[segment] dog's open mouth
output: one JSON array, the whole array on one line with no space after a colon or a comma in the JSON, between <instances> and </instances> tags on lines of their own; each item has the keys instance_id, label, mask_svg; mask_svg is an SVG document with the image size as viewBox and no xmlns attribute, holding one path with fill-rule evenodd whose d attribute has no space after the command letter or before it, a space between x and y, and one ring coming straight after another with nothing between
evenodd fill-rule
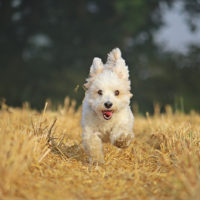
<instances>
[{"instance_id":1,"label":"dog's open mouth","mask_svg":"<svg viewBox=\"0 0 200 200\"><path fill-rule=\"evenodd\" d=\"M109 120L112 118L113 111L111 110L104 110L102 111L104 119Z\"/></svg>"}]
</instances>

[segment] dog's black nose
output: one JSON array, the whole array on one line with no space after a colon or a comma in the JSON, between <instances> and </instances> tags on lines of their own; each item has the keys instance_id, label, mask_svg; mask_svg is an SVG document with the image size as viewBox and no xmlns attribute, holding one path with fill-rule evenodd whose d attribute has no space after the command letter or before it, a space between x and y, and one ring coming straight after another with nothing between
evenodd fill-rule
<instances>
[{"instance_id":1,"label":"dog's black nose","mask_svg":"<svg viewBox=\"0 0 200 200\"><path fill-rule=\"evenodd\" d=\"M111 108L113 104L109 101L108 101L104 103L104 106L109 109L110 108Z\"/></svg>"}]
</instances>

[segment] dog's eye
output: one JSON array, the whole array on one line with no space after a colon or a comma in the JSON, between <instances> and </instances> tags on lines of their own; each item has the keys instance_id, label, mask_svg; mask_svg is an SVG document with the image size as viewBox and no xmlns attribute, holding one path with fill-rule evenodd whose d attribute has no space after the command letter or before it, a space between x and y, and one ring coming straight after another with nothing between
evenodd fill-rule
<instances>
[{"instance_id":1,"label":"dog's eye","mask_svg":"<svg viewBox=\"0 0 200 200\"><path fill-rule=\"evenodd\" d=\"M98 90L98 94L100 95L104 95L103 94L102 90Z\"/></svg>"},{"instance_id":2,"label":"dog's eye","mask_svg":"<svg viewBox=\"0 0 200 200\"><path fill-rule=\"evenodd\" d=\"M114 92L116 97L117 96L120 94L119 90L117 90Z\"/></svg>"}]
</instances>

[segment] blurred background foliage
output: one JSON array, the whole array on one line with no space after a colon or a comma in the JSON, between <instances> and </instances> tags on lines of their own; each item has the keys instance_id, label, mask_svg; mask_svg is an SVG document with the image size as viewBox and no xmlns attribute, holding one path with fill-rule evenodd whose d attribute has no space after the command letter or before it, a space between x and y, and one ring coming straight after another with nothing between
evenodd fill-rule
<instances>
[{"instance_id":1,"label":"blurred background foliage","mask_svg":"<svg viewBox=\"0 0 200 200\"><path fill-rule=\"evenodd\" d=\"M187 52L167 51L164 48L165 44L158 44L155 40L155 33L164 25L163 14L163 5L169 8L173 6L178 0L95 0L61 0L57 1L53 0L0 0L0 98L5 98L8 105L17 106L21 106L23 102L27 101L31 103L32 107L40 109L43 107L46 99L51 99L52 103L56 105L63 102L65 96L69 96L74 99L80 104L84 96L84 91L82 87L88 74L93 57L98 56L106 60L107 53L114 47L119 47L129 67L134 97L133 100L138 106L140 112L153 111L153 105L156 101L162 106L169 104L176 108L182 105L186 112L192 109L200 111L200 47L199 43L189 45ZM187 17L187 25L191 28L191 33L197 29L193 19L199 15L200 11L200 4L199 0L181 0L183 7L182 11Z\"/></svg>"}]
</instances>

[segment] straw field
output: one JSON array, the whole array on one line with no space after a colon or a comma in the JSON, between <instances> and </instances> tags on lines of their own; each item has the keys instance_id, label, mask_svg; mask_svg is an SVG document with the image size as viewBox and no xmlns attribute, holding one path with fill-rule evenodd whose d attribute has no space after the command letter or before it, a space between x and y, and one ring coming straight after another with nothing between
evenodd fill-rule
<instances>
[{"instance_id":1,"label":"straw field","mask_svg":"<svg viewBox=\"0 0 200 200\"><path fill-rule=\"evenodd\" d=\"M5 200L19 199L38 200L62 200L113 199L180 199L185 199L195 200L200 198L200 115L194 112L187 115L179 112L172 113L170 106L166 108L166 114L162 115L157 108L154 116L149 116L148 114L144 117L136 115L134 128L135 138L131 145L126 149L120 149L109 144L104 144L105 161L105 165L101 166L93 166L89 165L87 156L85 154L81 142L81 128L80 124L81 114L81 109L75 110L75 103L66 99L63 107L59 107L57 111L53 111L46 106L42 112L33 110L26 104L21 108L12 108L2 104L0 112L0 199Z\"/></svg>"}]
</instances>

